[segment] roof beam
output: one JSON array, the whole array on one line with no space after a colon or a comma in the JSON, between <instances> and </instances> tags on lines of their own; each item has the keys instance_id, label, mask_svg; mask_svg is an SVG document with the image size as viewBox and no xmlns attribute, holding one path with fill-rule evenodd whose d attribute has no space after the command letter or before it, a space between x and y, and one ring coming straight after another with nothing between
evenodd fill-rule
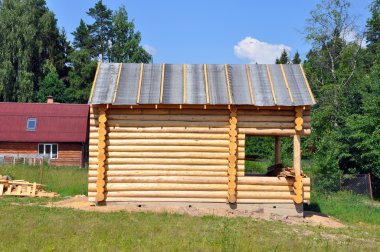
<instances>
[{"instance_id":1,"label":"roof beam","mask_svg":"<svg viewBox=\"0 0 380 252\"><path fill-rule=\"evenodd\" d=\"M187 78L186 75L186 64L183 64L183 102L185 105L187 101L186 92L186 88L187 90L186 83Z\"/></svg>"},{"instance_id":2,"label":"roof beam","mask_svg":"<svg viewBox=\"0 0 380 252\"><path fill-rule=\"evenodd\" d=\"M283 64L280 64L280 67L282 72L283 78L285 82L286 87L287 89L292 103L294 103L294 101L292 93L290 89L290 87L287 80L283 66Z\"/></svg>"},{"instance_id":3,"label":"roof beam","mask_svg":"<svg viewBox=\"0 0 380 252\"><path fill-rule=\"evenodd\" d=\"M205 84L206 98L206 104L209 104L210 103L209 92L208 83L207 68L206 64L203 65L204 71Z\"/></svg>"},{"instance_id":4,"label":"roof beam","mask_svg":"<svg viewBox=\"0 0 380 252\"><path fill-rule=\"evenodd\" d=\"M118 75L116 85L114 92L113 103L116 101L116 98L119 84L120 80L121 72L123 63L120 63Z\"/></svg>"},{"instance_id":5,"label":"roof beam","mask_svg":"<svg viewBox=\"0 0 380 252\"><path fill-rule=\"evenodd\" d=\"M245 66L246 68L246 72L249 86L251 101L252 105L254 104L254 100L253 89L252 85L251 78L249 71L249 67L247 63Z\"/></svg>"},{"instance_id":6,"label":"roof beam","mask_svg":"<svg viewBox=\"0 0 380 252\"><path fill-rule=\"evenodd\" d=\"M141 62L140 68L140 72L139 81L138 88L137 99L136 103L139 104L140 100L141 92L142 79L143 71L144 64L142 63Z\"/></svg>"},{"instance_id":7,"label":"roof beam","mask_svg":"<svg viewBox=\"0 0 380 252\"><path fill-rule=\"evenodd\" d=\"M231 90L228 71L228 66L229 65L225 64L225 72L227 85L227 89L229 98L229 104L232 104L232 99Z\"/></svg>"},{"instance_id":8,"label":"roof beam","mask_svg":"<svg viewBox=\"0 0 380 252\"><path fill-rule=\"evenodd\" d=\"M266 68L267 72L270 85L273 98L275 106L276 104L277 106L276 96L275 94L273 85L270 72L269 66L270 65L266 64Z\"/></svg>"},{"instance_id":9,"label":"roof beam","mask_svg":"<svg viewBox=\"0 0 380 252\"><path fill-rule=\"evenodd\" d=\"M161 82L160 93L160 101L158 102L162 103L163 99L164 84L165 70L165 64L162 64Z\"/></svg>"},{"instance_id":10,"label":"roof beam","mask_svg":"<svg viewBox=\"0 0 380 252\"><path fill-rule=\"evenodd\" d=\"M301 71L307 87L309 93L313 103L315 104L316 102L313 95L311 91L311 89L305 74L302 64L299 64Z\"/></svg>"}]
</instances>

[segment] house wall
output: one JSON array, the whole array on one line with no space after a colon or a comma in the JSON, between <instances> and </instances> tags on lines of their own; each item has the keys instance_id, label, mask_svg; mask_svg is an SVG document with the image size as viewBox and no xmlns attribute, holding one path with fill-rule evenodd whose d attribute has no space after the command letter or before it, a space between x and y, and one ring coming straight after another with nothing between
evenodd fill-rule
<instances>
[{"instance_id":1,"label":"house wall","mask_svg":"<svg viewBox=\"0 0 380 252\"><path fill-rule=\"evenodd\" d=\"M51 160L51 164L57 166L83 166L84 161L82 155L83 155L82 148L82 143L58 143L58 159ZM34 155L38 154L38 143L34 143L24 142L25 143L17 142L0 142L0 154L6 153L13 154L34 154Z\"/></svg>"},{"instance_id":2,"label":"house wall","mask_svg":"<svg viewBox=\"0 0 380 252\"><path fill-rule=\"evenodd\" d=\"M107 110L106 159L105 163L106 173L105 184L106 201L175 201L198 202L226 202L228 194L228 163L230 136L230 111L226 108L211 107L206 109L146 108L125 108L113 106ZM237 203L258 203L283 202L291 203L293 192L292 186L294 181L290 179L271 177L250 177L244 176L245 150L245 135L294 135L294 108L290 108L280 111L271 109L259 110L238 109L237 170ZM95 105L90 110L89 171L89 201L95 201L98 171L98 111ZM305 200L309 199L309 179L304 179L305 191ZM309 124L305 119L305 129L300 134L309 134Z\"/></svg>"}]
</instances>

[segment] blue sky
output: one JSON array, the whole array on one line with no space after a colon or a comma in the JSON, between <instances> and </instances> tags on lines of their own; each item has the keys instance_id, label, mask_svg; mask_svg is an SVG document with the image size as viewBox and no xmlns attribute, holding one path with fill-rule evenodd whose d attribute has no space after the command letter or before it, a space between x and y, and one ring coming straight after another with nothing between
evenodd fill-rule
<instances>
[{"instance_id":1,"label":"blue sky","mask_svg":"<svg viewBox=\"0 0 380 252\"><path fill-rule=\"evenodd\" d=\"M281 48L287 48L292 56L297 49L303 58L310 48L302 33L305 26L305 21L309 16L310 10L314 9L318 1L314 0L301 1L293 0L254 0L217 0L194 0L186 1L164 0L157 1L151 0L104 0L103 3L115 11L121 4L126 7L130 19L134 19L136 28L142 33L142 45L153 54L154 63L248 63L252 62L265 63L272 63L277 55ZM55 13L58 20L58 25L66 30L69 39L73 39L71 34L79 24L81 18L88 22L92 22L86 13L89 8L94 6L97 0L47 0L48 7ZM353 0L351 6L352 14L356 16L358 27L362 30L369 15L368 7L371 0Z\"/></svg>"}]
</instances>

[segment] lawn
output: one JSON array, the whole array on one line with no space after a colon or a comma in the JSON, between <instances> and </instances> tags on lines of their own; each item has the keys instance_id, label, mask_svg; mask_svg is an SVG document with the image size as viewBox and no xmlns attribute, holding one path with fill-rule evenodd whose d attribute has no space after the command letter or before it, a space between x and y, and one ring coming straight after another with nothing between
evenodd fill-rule
<instances>
[{"instance_id":1,"label":"lawn","mask_svg":"<svg viewBox=\"0 0 380 252\"><path fill-rule=\"evenodd\" d=\"M213 216L195 217L185 215L158 213L134 213L120 212L112 213L86 212L78 210L58 208L48 208L41 205L52 199L37 199L4 197L0 198L0 235L0 251L16 251L20 250L37 251L116 251L122 250L147 251L290 251L378 251L380 246L380 208L370 208L366 199L345 193L326 196L317 194L312 201L311 208L315 210L321 210L325 213L334 215L348 225L346 228L335 229L318 226L296 225L291 225L276 221L266 221L243 217L230 218ZM44 183L62 195L82 193L84 189L83 185L86 181L86 171L78 168L46 168ZM33 168L29 171L24 171L29 167L17 167L12 169L14 178L32 180L39 177L38 168ZM0 168L0 174L4 174L4 167ZM70 187L75 189L66 188L65 183ZM59 179L65 175L70 177Z\"/></svg>"}]
</instances>

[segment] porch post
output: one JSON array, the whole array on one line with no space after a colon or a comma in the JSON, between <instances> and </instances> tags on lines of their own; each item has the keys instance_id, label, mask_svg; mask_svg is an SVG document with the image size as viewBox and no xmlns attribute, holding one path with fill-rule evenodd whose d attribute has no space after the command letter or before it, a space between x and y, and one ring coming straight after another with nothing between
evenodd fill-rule
<instances>
[{"instance_id":1,"label":"porch post","mask_svg":"<svg viewBox=\"0 0 380 252\"><path fill-rule=\"evenodd\" d=\"M281 138L278 136L276 136L275 139L275 165L281 163Z\"/></svg>"},{"instance_id":2,"label":"porch post","mask_svg":"<svg viewBox=\"0 0 380 252\"><path fill-rule=\"evenodd\" d=\"M298 135L294 135L293 146L294 146L293 155L293 166L295 173L295 180L293 186L293 188L295 195L293 195L293 199L296 204L301 204L303 201L303 185L301 173L301 155L300 136Z\"/></svg>"},{"instance_id":3,"label":"porch post","mask_svg":"<svg viewBox=\"0 0 380 252\"><path fill-rule=\"evenodd\" d=\"M302 175L301 174L301 151L300 140L300 136L298 135L294 135L293 144L293 167L295 171L295 175L298 176Z\"/></svg>"}]
</instances>

